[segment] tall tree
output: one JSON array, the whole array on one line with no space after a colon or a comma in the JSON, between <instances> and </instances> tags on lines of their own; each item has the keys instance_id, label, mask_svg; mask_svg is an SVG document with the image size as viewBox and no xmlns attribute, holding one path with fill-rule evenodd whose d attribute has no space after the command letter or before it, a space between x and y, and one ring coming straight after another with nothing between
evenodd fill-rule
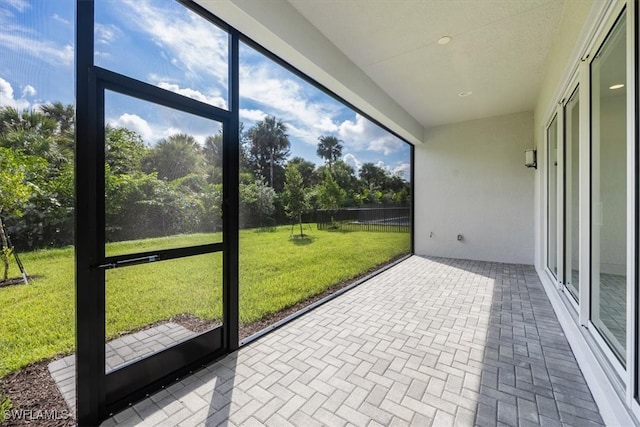
<instances>
[{"instance_id":1,"label":"tall tree","mask_svg":"<svg viewBox=\"0 0 640 427\"><path fill-rule=\"evenodd\" d=\"M278 166L282 167L290 152L290 143L288 137L286 125L274 116L268 116L263 120L258 122L247 131L247 137L249 145L249 153L250 160L254 168L263 178L267 179L271 187L274 187L274 169Z\"/></svg>"},{"instance_id":2,"label":"tall tree","mask_svg":"<svg viewBox=\"0 0 640 427\"><path fill-rule=\"evenodd\" d=\"M301 157L294 157L288 161L288 165L294 165L298 170L303 178L303 182L305 187L312 187L316 183L315 170L315 163L308 161Z\"/></svg>"},{"instance_id":3,"label":"tall tree","mask_svg":"<svg viewBox=\"0 0 640 427\"><path fill-rule=\"evenodd\" d=\"M73 105L69 104L65 105L60 102L54 102L40 106L40 109L45 116L53 120L57 123L57 142L58 148L67 158L71 159L74 157L75 149L75 114Z\"/></svg>"},{"instance_id":4,"label":"tall tree","mask_svg":"<svg viewBox=\"0 0 640 427\"><path fill-rule=\"evenodd\" d=\"M141 136L133 131L123 127L114 127L107 125L105 132L105 161L110 167L112 172L116 174L129 174L140 171L142 161L147 151Z\"/></svg>"},{"instance_id":5,"label":"tall tree","mask_svg":"<svg viewBox=\"0 0 640 427\"><path fill-rule=\"evenodd\" d=\"M358 179L354 168L342 160L338 160L333 165L333 171L329 172L328 165L324 165L319 167L316 172L317 179L321 183L325 181L325 173L330 172L333 179L335 180L339 187L345 190L347 197L345 200L345 205L358 205L357 201L355 200L360 192L360 183Z\"/></svg>"},{"instance_id":6,"label":"tall tree","mask_svg":"<svg viewBox=\"0 0 640 427\"><path fill-rule=\"evenodd\" d=\"M44 115L54 120L58 125L58 132L62 133L66 133L74 129L74 123L75 114L73 105L65 105L60 102L52 102L54 103L44 104L40 108Z\"/></svg>"},{"instance_id":7,"label":"tall tree","mask_svg":"<svg viewBox=\"0 0 640 427\"><path fill-rule=\"evenodd\" d=\"M37 190L33 192L20 210L22 215L11 215L9 223L15 244L22 247L47 246L53 244L63 244L71 241L73 218L73 158L74 148L73 107L53 104L48 104L37 109L20 111L8 107L0 108L0 146L10 149L22 161L23 170L27 175L26 181Z\"/></svg>"},{"instance_id":8,"label":"tall tree","mask_svg":"<svg viewBox=\"0 0 640 427\"><path fill-rule=\"evenodd\" d=\"M202 150L205 162L207 166L216 167L222 167L222 159L223 137L221 132L217 134L212 136L208 136L205 140Z\"/></svg>"},{"instance_id":9,"label":"tall tree","mask_svg":"<svg viewBox=\"0 0 640 427\"><path fill-rule=\"evenodd\" d=\"M148 154L143 160L143 170L147 173L157 172L159 179L165 179L171 181L180 178L192 173L197 173L201 172L203 160L200 147L193 136L180 133L172 135L165 139L161 139L155 146L150 149Z\"/></svg>"},{"instance_id":10,"label":"tall tree","mask_svg":"<svg viewBox=\"0 0 640 427\"><path fill-rule=\"evenodd\" d=\"M204 160L204 164L208 181L213 184L222 184L223 166L223 136L221 132L217 134L206 138L202 149L202 153Z\"/></svg>"},{"instance_id":11,"label":"tall tree","mask_svg":"<svg viewBox=\"0 0 640 427\"><path fill-rule=\"evenodd\" d=\"M346 198L346 191L340 187L328 170L325 170L325 178L319 189L319 199L323 208L333 212L343 206Z\"/></svg>"},{"instance_id":12,"label":"tall tree","mask_svg":"<svg viewBox=\"0 0 640 427\"><path fill-rule=\"evenodd\" d=\"M328 166L330 171L333 172L333 163L341 158L343 146L342 143L337 137L333 136L321 136L317 139L319 140L317 151L318 156L324 159Z\"/></svg>"},{"instance_id":13,"label":"tall tree","mask_svg":"<svg viewBox=\"0 0 640 427\"><path fill-rule=\"evenodd\" d=\"M372 163L365 163L361 166L359 175L365 187L372 191L378 191L384 188L387 179L387 175L385 170L376 165Z\"/></svg>"},{"instance_id":14,"label":"tall tree","mask_svg":"<svg viewBox=\"0 0 640 427\"><path fill-rule=\"evenodd\" d=\"M257 225L261 227L266 226L265 221L274 213L276 196L275 190L260 180L256 180L255 182L247 184L241 183L239 187L240 205L240 217L241 227L253 226Z\"/></svg>"},{"instance_id":15,"label":"tall tree","mask_svg":"<svg viewBox=\"0 0 640 427\"><path fill-rule=\"evenodd\" d=\"M16 216L18 217L22 215L22 208L25 204L34 190L34 186L27 181L27 176L25 172L31 160L25 156L17 154L13 150L0 147L0 260L2 261L4 269L2 276L3 281L8 279L9 259L11 255L11 249L9 245L2 218L6 215Z\"/></svg>"},{"instance_id":16,"label":"tall tree","mask_svg":"<svg viewBox=\"0 0 640 427\"><path fill-rule=\"evenodd\" d=\"M304 237L302 222L302 214L309 209L309 206L302 177L295 165L289 164L285 171L285 180L284 193L285 209L289 217L293 219L297 219L300 227L300 237Z\"/></svg>"},{"instance_id":17,"label":"tall tree","mask_svg":"<svg viewBox=\"0 0 640 427\"><path fill-rule=\"evenodd\" d=\"M10 107L2 107L0 110L0 146L12 149L27 155L34 155L44 158L51 163L57 165L66 160L64 151L58 142L57 133L58 125L55 120L36 110L24 110L20 112Z\"/></svg>"}]
</instances>

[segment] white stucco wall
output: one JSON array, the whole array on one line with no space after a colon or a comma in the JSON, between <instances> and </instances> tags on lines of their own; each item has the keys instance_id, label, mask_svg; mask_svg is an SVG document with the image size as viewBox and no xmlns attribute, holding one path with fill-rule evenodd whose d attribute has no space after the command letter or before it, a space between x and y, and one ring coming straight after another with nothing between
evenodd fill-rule
<instances>
[{"instance_id":1,"label":"white stucco wall","mask_svg":"<svg viewBox=\"0 0 640 427\"><path fill-rule=\"evenodd\" d=\"M429 128L426 134L425 145L415 146L415 253L425 255L514 263L534 264L534 170L524 167L524 150L533 147L533 113L526 112ZM456 240L458 233L463 235L463 241Z\"/></svg>"}]
</instances>

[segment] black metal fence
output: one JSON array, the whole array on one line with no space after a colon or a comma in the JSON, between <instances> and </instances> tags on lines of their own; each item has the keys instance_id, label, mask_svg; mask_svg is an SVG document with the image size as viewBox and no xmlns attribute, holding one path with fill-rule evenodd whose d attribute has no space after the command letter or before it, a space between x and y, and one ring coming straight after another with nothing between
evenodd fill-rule
<instances>
[{"instance_id":1,"label":"black metal fence","mask_svg":"<svg viewBox=\"0 0 640 427\"><path fill-rule=\"evenodd\" d=\"M332 229L348 231L371 231L394 232L410 232L411 223L410 214L410 207L396 206L386 207L370 207L346 208L335 210L320 210L315 212L315 221L319 230L328 230Z\"/></svg>"}]
</instances>

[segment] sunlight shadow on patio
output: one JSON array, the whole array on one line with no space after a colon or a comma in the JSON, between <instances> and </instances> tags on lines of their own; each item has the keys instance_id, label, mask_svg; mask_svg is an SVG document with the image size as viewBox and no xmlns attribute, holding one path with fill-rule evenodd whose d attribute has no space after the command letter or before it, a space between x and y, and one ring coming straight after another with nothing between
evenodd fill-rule
<instances>
[{"instance_id":1,"label":"sunlight shadow on patio","mask_svg":"<svg viewBox=\"0 0 640 427\"><path fill-rule=\"evenodd\" d=\"M221 425L269 424L290 425L367 425L373 421L380 424L421 425L603 425L600 416L533 267L528 266L414 256L335 299L136 405L129 415L118 414L103 425L134 424L136 420L152 425L159 423Z\"/></svg>"}]
</instances>

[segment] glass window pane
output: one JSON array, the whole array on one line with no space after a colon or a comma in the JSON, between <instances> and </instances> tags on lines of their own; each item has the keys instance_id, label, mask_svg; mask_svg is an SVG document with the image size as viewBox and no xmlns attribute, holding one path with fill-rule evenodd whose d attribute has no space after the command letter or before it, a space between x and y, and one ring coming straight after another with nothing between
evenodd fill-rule
<instances>
[{"instance_id":1,"label":"glass window pane","mask_svg":"<svg viewBox=\"0 0 640 427\"><path fill-rule=\"evenodd\" d=\"M105 234L107 242L128 242L117 245L106 245L107 256L221 242L222 166L222 125L217 122L106 90L105 97Z\"/></svg>"},{"instance_id":2,"label":"glass window pane","mask_svg":"<svg viewBox=\"0 0 640 427\"><path fill-rule=\"evenodd\" d=\"M220 252L109 270L106 271L106 327L107 341L105 345L106 359L106 372L113 370L173 346L206 331L221 325L222 319L222 253ZM113 243L114 247L121 243Z\"/></svg>"},{"instance_id":3,"label":"glass window pane","mask_svg":"<svg viewBox=\"0 0 640 427\"><path fill-rule=\"evenodd\" d=\"M626 130L626 20L624 15L617 23L591 64L591 121L592 145L591 184L592 204L591 208L592 228L592 295L591 320L621 361L625 363L626 333L626 243L627 237L626 220L626 171L626 149L627 145Z\"/></svg>"},{"instance_id":4,"label":"glass window pane","mask_svg":"<svg viewBox=\"0 0 640 427\"><path fill-rule=\"evenodd\" d=\"M75 195L74 172L75 144L74 101L74 17L75 1L0 1L0 138L0 227L4 227L6 241L0 236L0 419L4 419L4 399L9 391L9 374L21 372L17 378L24 378L36 361L46 372L47 364L63 355L72 361L75 350L75 315L74 213ZM67 409L49 402L50 391L41 391L33 398L24 399L24 391L41 388L39 380L22 380L13 382L20 387L12 392L21 399L13 402L13 409ZM30 423L35 426L41 421L28 421L5 419L8 424ZM75 392L68 389L65 395L74 398ZM10 254L5 246L14 247Z\"/></svg>"},{"instance_id":5,"label":"glass window pane","mask_svg":"<svg viewBox=\"0 0 640 427\"><path fill-rule=\"evenodd\" d=\"M567 288L573 297L578 301L579 290L579 188L579 92L577 88L565 107L565 207L565 237L564 241L565 247L565 281Z\"/></svg>"},{"instance_id":6,"label":"glass window pane","mask_svg":"<svg viewBox=\"0 0 640 427\"><path fill-rule=\"evenodd\" d=\"M283 317L338 289L364 273L410 251L410 181L411 153L409 145L247 45L240 44L240 117L243 122L240 194L240 336L245 337L266 327Z\"/></svg>"},{"instance_id":7,"label":"glass window pane","mask_svg":"<svg viewBox=\"0 0 640 427\"><path fill-rule=\"evenodd\" d=\"M188 9L176 1L152 1L96 0L95 5L95 51L94 60L96 65L218 107L228 109L228 33Z\"/></svg>"},{"instance_id":8,"label":"glass window pane","mask_svg":"<svg viewBox=\"0 0 640 427\"><path fill-rule=\"evenodd\" d=\"M557 276L557 224L557 185L558 181L557 142L557 117L555 117L547 130L548 163L547 161L548 178L547 181L548 185L547 192L548 197L547 201L548 213L548 228L547 241L548 249L547 266L556 278Z\"/></svg>"}]
</instances>

